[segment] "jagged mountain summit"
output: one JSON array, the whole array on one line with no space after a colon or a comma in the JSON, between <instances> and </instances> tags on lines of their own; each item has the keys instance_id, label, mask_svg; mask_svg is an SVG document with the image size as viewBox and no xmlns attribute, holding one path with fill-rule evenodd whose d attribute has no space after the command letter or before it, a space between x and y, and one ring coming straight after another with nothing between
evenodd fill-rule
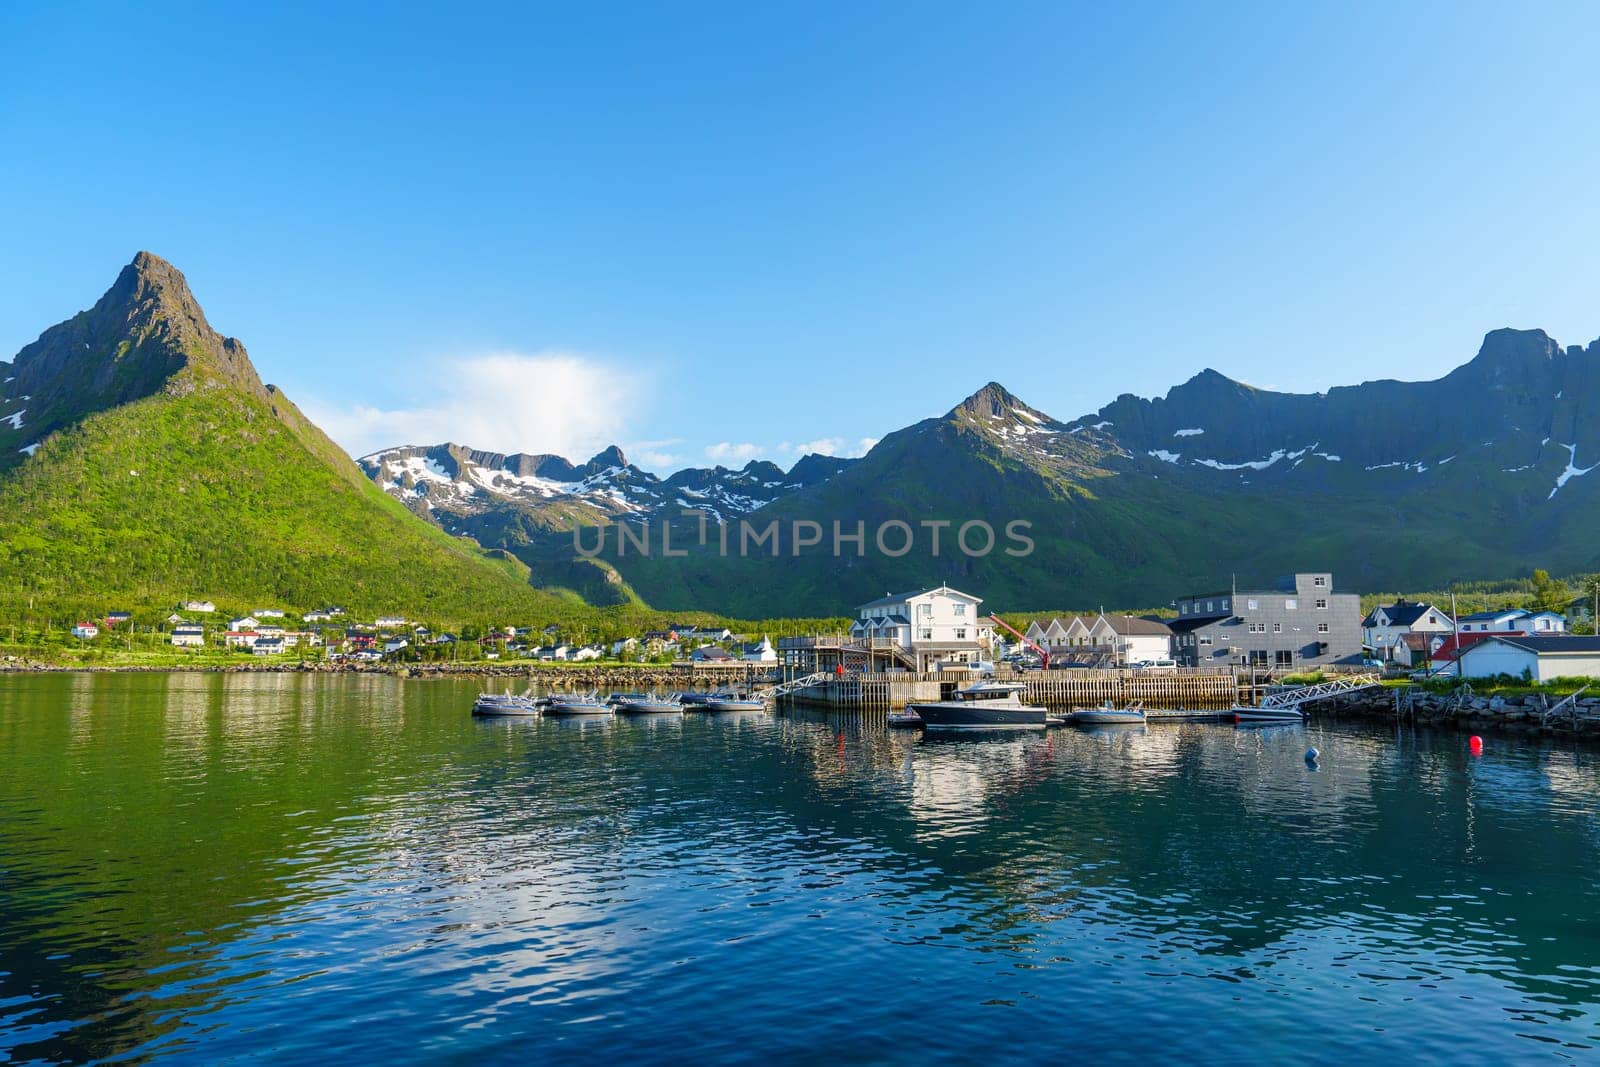
<instances>
[{"instance_id":1,"label":"jagged mountain summit","mask_svg":"<svg viewBox=\"0 0 1600 1067\"><path fill-rule=\"evenodd\" d=\"M1475 358L1435 382L1374 381L1311 395L1259 390L1208 369L1157 399L1122 396L1096 412L1063 423L992 381L942 415L888 434L863 458L806 485L792 472L753 508L719 509L717 516L780 523L777 555L743 556L697 546L682 558L608 552L599 559L613 580L662 608L702 607L744 615L836 613L886 590L940 580L975 589L999 604L1036 607L1157 606L1191 587L1225 584L1231 574L1262 580L1309 567L1333 570L1344 589L1412 589L1527 572L1536 565L1567 572L1600 568L1600 474L1600 344L1562 348L1541 331L1494 330ZM873 528L886 522L947 523L949 532L974 519L999 530L1016 519L1028 524L1035 550L1023 557L969 554L924 539L903 555L792 543L793 522ZM562 531L489 525L473 534L556 569L573 559L572 538ZM664 496L660 506L615 507L595 521L673 519ZM691 524L683 523L671 543L684 545Z\"/></svg>"},{"instance_id":2,"label":"jagged mountain summit","mask_svg":"<svg viewBox=\"0 0 1600 1067\"><path fill-rule=\"evenodd\" d=\"M589 524L619 518L645 519L700 508L719 521L750 513L784 495L824 481L851 465L851 460L808 454L787 473L769 461L752 461L742 468L685 468L663 479L630 463L618 447L611 446L580 465L549 454L498 454L446 442L440 445L396 447L361 457L358 463L383 490L450 530L466 530L472 519L506 508L523 514L539 527L568 530L574 522Z\"/></svg>"},{"instance_id":3,"label":"jagged mountain summit","mask_svg":"<svg viewBox=\"0 0 1600 1067\"><path fill-rule=\"evenodd\" d=\"M385 495L276 388L262 383L241 343L214 331L180 271L161 258L141 251L94 306L50 328L0 370L0 597L91 609L164 603L191 597L310 606L329 602L466 619L496 608L550 607L553 600L529 587L525 567L421 523Z\"/></svg>"}]
</instances>

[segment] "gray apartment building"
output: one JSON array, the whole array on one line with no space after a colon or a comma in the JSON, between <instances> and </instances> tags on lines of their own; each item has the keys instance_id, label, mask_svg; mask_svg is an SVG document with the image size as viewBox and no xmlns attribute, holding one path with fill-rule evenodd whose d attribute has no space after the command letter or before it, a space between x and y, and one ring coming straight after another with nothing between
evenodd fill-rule
<instances>
[{"instance_id":1,"label":"gray apartment building","mask_svg":"<svg viewBox=\"0 0 1600 1067\"><path fill-rule=\"evenodd\" d=\"M1310 668L1344 662L1359 662L1362 652L1362 615L1358 593L1334 593L1331 573L1309 572L1282 579L1270 590L1234 590L1186 595L1173 602L1179 616L1171 622L1174 657L1180 666L1219 667L1249 665L1273 668Z\"/></svg>"}]
</instances>

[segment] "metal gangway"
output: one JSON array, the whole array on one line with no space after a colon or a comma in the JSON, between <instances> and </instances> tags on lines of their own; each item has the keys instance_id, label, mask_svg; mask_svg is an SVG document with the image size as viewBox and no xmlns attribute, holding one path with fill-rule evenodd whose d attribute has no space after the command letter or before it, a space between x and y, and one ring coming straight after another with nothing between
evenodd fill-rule
<instances>
[{"instance_id":1,"label":"metal gangway","mask_svg":"<svg viewBox=\"0 0 1600 1067\"><path fill-rule=\"evenodd\" d=\"M827 672L817 672L805 676L787 681L774 686L754 691L753 696L758 699L762 699L770 701L796 691L814 687L827 681L834 676Z\"/></svg>"},{"instance_id":2,"label":"metal gangway","mask_svg":"<svg viewBox=\"0 0 1600 1067\"><path fill-rule=\"evenodd\" d=\"M1380 679L1374 675L1348 675L1324 682L1282 690L1262 697L1259 705L1264 708L1295 708L1305 703L1327 697L1380 686Z\"/></svg>"}]
</instances>

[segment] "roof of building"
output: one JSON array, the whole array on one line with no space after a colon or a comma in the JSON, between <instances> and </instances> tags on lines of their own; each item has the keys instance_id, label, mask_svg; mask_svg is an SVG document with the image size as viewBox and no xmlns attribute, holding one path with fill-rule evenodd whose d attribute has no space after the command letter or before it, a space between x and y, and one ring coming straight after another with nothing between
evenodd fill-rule
<instances>
[{"instance_id":1,"label":"roof of building","mask_svg":"<svg viewBox=\"0 0 1600 1067\"><path fill-rule=\"evenodd\" d=\"M1164 622L1145 618L1126 615L1102 615L1101 617L1115 633L1125 636L1140 635L1163 636L1171 635L1172 629Z\"/></svg>"},{"instance_id":2,"label":"roof of building","mask_svg":"<svg viewBox=\"0 0 1600 1067\"><path fill-rule=\"evenodd\" d=\"M1497 619L1521 617L1530 614L1523 609L1507 608L1508 609L1475 612L1460 618L1462 622L1492 621Z\"/></svg>"},{"instance_id":3,"label":"roof of building","mask_svg":"<svg viewBox=\"0 0 1600 1067\"><path fill-rule=\"evenodd\" d=\"M693 658L704 660L717 660L732 659L731 653L717 646L706 646L693 651Z\"/></svg>"},{"instance_id":4,"label":"roof of building","mask_svg":"<svg viewBox=\"0 0 1600 1067\"><path fill-rule=\"evenodd\" d=\"M1203 627L1221 622L1230 616L1226 613L1202 616L1192 616L1176 619L1167 624L1168 631L1175 633L1188 633Z\"/></svg>"},{"instance_id":5,"label":"roof of building","mask_svg":"<svg viewBox=\"0 0 1600 1067\"><path fill-rule=\"evenodd\" d=\"M1480 647L1490 641L1496 641L1529 651L1539 655L1572 654L1591 654L1600 653L1600 636L1548 635L1533 636L1506 634L1486 634L1486 640L1464 648L1462 655L1470 653L1474 647Z\"/></svg>"},{"instance_id":6,"label":"roof of building","mask_svg":"<svg viewBox=\"0 0 1600 1067\"><path fill-rule=\"evenodd\" d=\"M1436 613L1443 619L1450 618L1447 614L1439 611L1428 604L1400 600L1390 605L1381 605L1364 619L1362 625L1368 627L1376 625L1375 620L1376 611L1381 609L1389 620L1389 625L1408 626L1413 624L1424 615L1430 612Z\"/></svg>"},{"instance_id":7,"label":"roof of building","mask_svg":"<svg viewBox=\"0 0 1600 1067\"><path fill-rule=\"evenodd\" d=\"M979 603L982 599L944 585L920 590L916 590L900 594L891 594L859 606L861 610L877 607L884 607L903 602L909 599L934 593L943 592L960 596Z\"/></svg>"}]
</instances>

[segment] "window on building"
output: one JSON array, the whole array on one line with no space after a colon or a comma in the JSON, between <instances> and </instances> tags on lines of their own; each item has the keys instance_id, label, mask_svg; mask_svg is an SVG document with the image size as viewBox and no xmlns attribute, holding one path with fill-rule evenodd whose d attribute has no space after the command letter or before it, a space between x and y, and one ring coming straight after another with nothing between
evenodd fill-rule
<instances>
[{"instance_id":1,"label":"window on building","mask_svg":"<svg viewBox=\"0 0 1600 1067\"><path fill-rule=\"evenodd\" d=\"M1315 602L1315 608L1318 610L1327 610L1327 600L1319 598Z\"/></svg>"},{"instance_id":2,"label":"window on building","mask_svg":"<svg viewBox=\"0 0 1600 1067\"><path fill-rule=\"evenodd\" d=\"M1212 638L1208 636L1201 636L1199 639L1199 645L1204 646L1210 646L1212 643Z\"/></svg>"},{"instance_id":3,"label":"window on building","mask_svg":"<svg viewBox=\"0 0 1600 1067\"><path fill-rule=\"evenodd\" d=\"M1259 602L1257 598L1247 598L1246 604L1248 610L1254 611L1259 609Z\"/></svg>"},{"instance_id":4,"label":"window on building","mask_svg":"<svg viewBox=\"0 0 1600 1067\"><path fill-rule=\"evenodd\" d=\"M1285 600L1285 610L1296 610L1298 606L1297 599L1293 598L1289 598Z\"/></svg>"},{"instance_id":5,"label":"window on building","mask_svg":"<svg viewBox=\"0 0 1600 1067\"><path fill-rule=\"evenodd\" d=\"M923 628L919 630L919 640L932 640L933 632L931 628Z\"/></svg>"},{"instance_id":6,"label":"window on building","mask_svg":"<svg viewBox=\"0 0 1600 1067\"><path fill-rule=\"evenodd\" d=\"M1231 611L1231 600L1225 599L1220 602L1220 610L1226 612Z\"/></svg>"},{"instance_id":7,"label":"window on building","mask_svg":"<svg viewBox=\"0 0 1600 1067\"><path fill-rule=\"evenodd\" d=\"M1290 650L1280 650L1275 652L1275 664L1279 667L1289 667L1293 665L1293 652Z\"/></svg>"},{"instance_id":8,"label":"window on building","mask_svg":"<svg viewBox=\"0 0 1600 1067\"><path fill-rule=\"evenodd\" d=\"M1313 579L1313 586L1324 587L1327 585L1327 580L1325 576L1315 576Z\"/></svg>"},{"instance_id":9,"label":"window on building","mask_svg":"<svg viewBox=\"0 0 1600 1067\"><path fill-rule=\"evenodd\" d=\"M931 618L933 611L932 604L922 604L918 606L918 616L924 618Z\"/></svg>"},{"instance_id":10,"label":"window on building","mask_svg":"<svg viewBox=\"0 0 1600 1067\"><path fill-rule=\"evenodd\" d=\"M1249 632L1253 634L1264 634L1266 631L1266 623L1249 623Z\"/></svg>"},{"instance_id":11,"label":"window on building","mask_svg":"<svg viewBox=\"0 0 1600 1067\"><path fill-rule=\"evenodd\" d=\"M1329 624L1325 623L1319 623L1317 627L1317 632L1323 634L1329 633L1330 631Z\"/></svg>"},{"instance_id":12,"label":"window on building","mask_svg":"<svg viewBox=\"0 0 1600 1067\"><path fill-rule=\"evenodd\" d=\"M1272 625L1272 632L1276 634L1282 632L1282 624L1275 622Z\"/></svg>"},{"instance_id":13,"label":"window on building","mask_svg":"<svg viewBox=\"0 0 1600 1067\"><path fill-rule=\"evenodd\" d=\"M953 605L953 613L957 616L965 616L967 605L963 603L957 603Z\"/></svg>"},{"instance_id":14,"label":"window on building","mask_svg":"<svg viewBox=\"0 0 1600 1067\"><path fill-rule=\"evenodd\" d=\"M966 640L967 634L967 629L964 627L957 627L954 632L956 640Z\"/></svg>"}]
</instances>

